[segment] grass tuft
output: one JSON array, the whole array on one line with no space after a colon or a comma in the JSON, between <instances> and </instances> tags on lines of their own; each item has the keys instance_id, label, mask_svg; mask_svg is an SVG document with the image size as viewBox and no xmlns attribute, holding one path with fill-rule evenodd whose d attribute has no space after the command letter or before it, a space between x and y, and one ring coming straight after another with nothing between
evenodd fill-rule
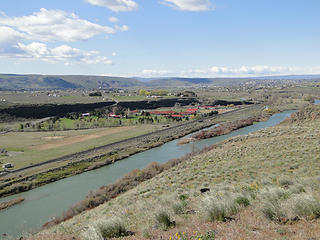
<instances>
[{"instance_id":1,"label":"grass tuft","mask_svg":"<svg viewBox=\"0 0 320 240\"><path fill-rule=\"evenodd\" d=\"M229 219L239 211L239 206L234 199L226 198L221 198L210 196L206 198L205 198L203 203L204 203L203 211L210 221L225 221Z\"/></svg>"},{"instance_id":2,"label":"grass tuft","mask_svg":"<svg viewBox=\"0 0 320 240\"><path fill-rule=\"evenodd\" d=\"M107 239L118 238L128 236L131 234L126 228L123 222L118 218L111 218L109 219L104 219L97 222L93 225L89 227L88 231L84 234L84 239L87 240L103 240Z\"/></svg>"},{"instance_id":3,"label":"grass tuft","mask_svg":"<svg viewBox=\"0 0 320 240\"><path fill-rule=\"evenodd\" d=\"M320 217L320 203L319 199L317 199L312 195L307 193L303 193L295 196L291 199L289 201L289 208L291 208L291 212L294 214L290 217L293 218L303 218L309 220L315 219Z\"/></svg>"},{"instance_id":4,"label":"grass tuft","mask_svg":"<svg viewBox=\"0 0 320 240\"><path fill-rule=\"evenodd\" d=\"M161 211L155 214L155 219L158 226L160 226L161 229L166 230L171 227L175 226L175 222L173 221L172 221L170 216L166 211L162 210Z\"/></svg>"}]
</instances>

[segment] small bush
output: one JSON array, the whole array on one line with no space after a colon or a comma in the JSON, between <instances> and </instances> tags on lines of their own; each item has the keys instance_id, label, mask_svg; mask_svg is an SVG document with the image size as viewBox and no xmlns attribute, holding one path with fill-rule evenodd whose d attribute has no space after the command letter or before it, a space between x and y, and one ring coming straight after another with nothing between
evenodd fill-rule
<instances>
[{"instance_id":1,"label":"small bush","mask_svg":"<svg viewBox=\"0 0 320 240\"><path fill-rule=\"evenodd\" d=\"M114 219L108 219L104 221L97 223L96 227L103 238L104 239L117 238L127 236L129 235L129 233L126 229L123 223L120 219L116 218L112 218Z\"/></svg>"},{"instance_id":2,"label":"small bush","mask_svg":"<svg viewBox=\"0 0 320 240\"><path fill-rule=\"evenodd\" d=\"M173 205L173 210L175 214L179 215L184 214L188 204L188 200L187 202L188 196L185 194L180 194L182 195L178 195L180 196L178 197L180 201L177 203Z\"/></svg>"},{"instance_id":3,"label":"small bush","mask_svg":"<svg viewBox=\"0 0 320 240\"><path fill-rule=\"evenodd\" d=\"M100 231L95 227L97 226L92 226L92 225L85 231L87 232L82 233L82 238L85 240L104 240L102 236L101 235Z\"/></svg>"},{"instance_id":4,"label":"small bush","mask_svg":"<svg viewBox=\"0 0 320 240\"><path fill-rule=\"evenodd\" d=\"M183 203L177 203L173 205L173 210L175 214L179 215L184 214L186 205Z\"/></svg>"},{"instance_id":5,"label":"small bush","mask_svg":"<svg viewBox=\"0 0 320 240\"><path fill-rule=\"evenodd\" d=\"M238 195L235 199L235 201L238 205L243 206L245 207L250 205L250 201L248 197L241 195L239 197Z\"/></svg>"},{"instance_id":6,"label":"small bush","mask_svg":"<svg viewBox=\"0 0 320 240\"><path fill-rule=\"evenodd\" d=\"M266 217L270 220L278 223L282 223L286 221L286 215L281 205L281 201L283 201L289 198L290 194L288 191L279 187L271 187L273 188L268 188L264 190L261 192L261 196L263 204L262 211Z\"/></svg>"},{"instance_id":7,"label":"small bush","mask_svg":"<svg viewBox=\"0 0 320 240\"><path fill-rule=\"evenodd\" d=\"M291 206L291 210L293 214L292 218L298 217L299 218L312 219L319 218L320 216L320 201L316 199L310 194L301 194L295 196L291 199L290 200L291 204L288 204Z\"/></svg>"},{"instance_id":8,"label":"small bush","mask_svg":"<svg viewBox=\"0 0 320 240\"><path fill-rule=\"evenodd\" d=\"M102 96L102 93L100 92L93 92L88 94L90 95L88 96L93 97L98 96Z\"/></svg>"},{"instance_id":9,"label":"small bush","mask_svg":"<svg viewBox=\"0 0 320 240\"><path fill-rule=\"evenodd\" d=\"M150 238L152 237L149 230L148 229L144 229L142 234L144 238L148 239L152 239Z\"/></svg>"},{"instance_id":10,"label":"small bush","mask_svg":"<svg viewBox=\"0 0 320 240\"><path fill-rule=\"evenodd\" d=\"M266 202L263 207L262 210L266 218L272 221L279 223L284 223L286 220L286 216L281 207L279 203L280 202Z\"/></svg>"},{"instance_id":11,"label":"small bush","mask_svg":"<svg viewBox=\"0 0 320 240\"><path fill-rule=\"evenodd\" d=\"M288 178L283 177L279 179L279 185L285 187L287 187L294 184L292 180L288 179Z\"/></svg>"},{"instance_id":12,"label":"small bush","mask_svg":"<svg viewBox=\"0 0 320 240\"><path fill-rule=\"evenodd\" d=\"M186 201L188 199L188 195L186 194L183 194L179 195L179 200L182 201Z\"/></svg>"},{"instance_id":13,"label":"small bush","mask_svg":"<svg viewBox=\"0 0 320 240\"><path fill-rule=\"evenodd\" d=\"M277 203L281 200L285 200L289 198L291 194L288 190L280 188L281 187L272 187L266 189L261 192L262 199L264 199L266 201L273 203Z\"/></svg>"},{"instance_id":14,"label":"small bush","mask_svg":"<svg viewBox=\"0 0 320 240\"><path fill-rule=\"evenodd\" d=\"M291 187L290 188L290 192L294 194L298 194L306 192L305 188L301 185L295 185Z\"/></svg>"},{"instance_id":15,"label":"small bush","mask_svg":"<svg viewBox=\"0 0 320 240\"><path fill-rule=\"evenodd\" d=\"M215 232L213 231L209 231L211 232L208 232L204 234L197 236L197 239L206 240L214 240L215 238Z\"/></svg>"},{"instance_id":16,"label":"small bush","mask_svg":"<svg viewBox=\"0 0 320 240\"><path fill-rule=\"evenodd\" d=\"M157 224L158 225L164 230L166 230L171 227L174 226L175 226L175 222L171 220L170 215L165 211L161 211L159 212L155 215L155 219Z\"/></svg>"},{"instance_id":17,"label":"small bush","mask_svg":"<svg viewBox=\"0 0 320 240\"><path fill-rule=\"evenodd\" d=\"M232 199L221 199L214 197L209 197L205 199L204 205L204 209L203 209L210 221L214 221L216 220L220 221L224 221L236 214L239 210L239 205Z\"/></svg>"}]
</instances>

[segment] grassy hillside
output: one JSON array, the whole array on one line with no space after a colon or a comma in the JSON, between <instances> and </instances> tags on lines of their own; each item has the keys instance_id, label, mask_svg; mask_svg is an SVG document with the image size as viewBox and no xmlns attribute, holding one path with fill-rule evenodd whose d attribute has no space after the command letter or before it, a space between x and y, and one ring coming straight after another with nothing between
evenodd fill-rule
<instances>
[{"instance_id":1,"label":"grassy hillside","mask_svg":"<svg viewBox=\"0 0 320 240\"><path fill-rule=\"evenodd\" d=\"M248 79L230 78L226 79L218 78L170 78L156 79L149 81L142 81L138 79L131 78L100 76L76 75L24 75L4 74L0 74L0 90L34 89L70 89L83 88L90 89L102 87L103 88L108 88L149 87L183 87L197 85L208 85L212 84L219 85L229 85L243 83L249 80Z\"/></svg>"},{"instance_id":2,"label":"grassy hillside","mask_svg":"<svg viewBox=\"0 0 320 240\"><path fill-rule=\"evenodd\" d=\"M102 234L105 238L109 236L128 235L125 239L282 239L316 239L320 234L320 153L319 147L320 123L320 106L314 106L305 109L280 125L243 136L235 137L205 150L174 167L141 184L129 191L96 208L79 215L47 231L46 233L73 234L81 239L103 239ZM130 174L139 174L138 170ZM207 192L201 194L200 189Z\"/></svg>"},{"instance_id":3,"label":"grassy hillside","mask_svg":"<svg viewBox=\"0 0 320 240\"><path fill-rule=\"evenodd\" d=\"M85 88L90 89L102 87L105 88L113 88L132 87L136 87L143 86L143 83L137 80L129 78L113 77L98 76L74 75L56 75L58 76L50 75L22 75L4 74L0 74L0 89L3 90L33 89L68 89Z\"/></svg>"}]
</instances>

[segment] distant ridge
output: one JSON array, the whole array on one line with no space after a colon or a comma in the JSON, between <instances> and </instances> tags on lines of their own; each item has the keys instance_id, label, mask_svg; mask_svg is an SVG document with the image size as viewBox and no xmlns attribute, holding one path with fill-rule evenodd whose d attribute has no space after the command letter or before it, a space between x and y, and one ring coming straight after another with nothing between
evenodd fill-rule
<instances>
[{"instance_id":1,"label":"distant ridge","mask_svg":"<svg viewBox=\"0 0 320 240\"><path fill-rule=\"evenodd\" d=\"M66 89L95 89L102 88L100 89L123 88L149 88L147 87L159 88L188 87L198 85L209 85L224 86L242 84L250 81L254 81L257 83L265 81L292 80L296 81L303 80L320 80L320 75L296 75L274 76L270 76L239 78L187 78L179 77L157 78L128 78L122 77L100 76L74 75L39 75L33 74L29 75L9 74L0 74L0 90L19 90L23 89L27 90Z\"/></svg>"},{"instance_id":2,"label":"distant ridge","mask_svg":"<svg viewBox=\"0 0 320 240\"><path fill-rule=\"evenodd\" d=\"M291 80L301 80L316 79L320 79L320 75L315 74L313 75L294 75L272 76L268 76L256 77L253 79L263 79L278 80L282 80L280 79L286 80L284 79Z\"/></svg>"},{"instance_id":3,"label":"distant ridge","mask_svg":"<svg viewBox=\"0 0 320 240\"><path fill-rule=\"evenodd\" d=\"M103 76L97 76L75 75L27 75L5 74L0 74L0 89L5 90L17 90L24 89L28 90L35 89L73 89L82 88L86 89L109 88L119 88L134 87L145 86L142 82L132 78L111 77Z\"/></svg>"}]
</instances>

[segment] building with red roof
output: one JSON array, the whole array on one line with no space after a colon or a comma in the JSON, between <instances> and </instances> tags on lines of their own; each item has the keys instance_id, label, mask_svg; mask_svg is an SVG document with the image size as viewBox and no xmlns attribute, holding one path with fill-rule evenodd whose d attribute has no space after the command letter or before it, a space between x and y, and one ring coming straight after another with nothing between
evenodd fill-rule
<instances>
[{"instance_id":1,"label":"building with red roof","mask_svg":"<svg viewBox=\"0 0 320 240\"><path fill-rule=\"evenodd\" d=\"M199 109L195 108L190 108L185 111L195 113L199 111Z\"/></svg>"}]
</instances>

